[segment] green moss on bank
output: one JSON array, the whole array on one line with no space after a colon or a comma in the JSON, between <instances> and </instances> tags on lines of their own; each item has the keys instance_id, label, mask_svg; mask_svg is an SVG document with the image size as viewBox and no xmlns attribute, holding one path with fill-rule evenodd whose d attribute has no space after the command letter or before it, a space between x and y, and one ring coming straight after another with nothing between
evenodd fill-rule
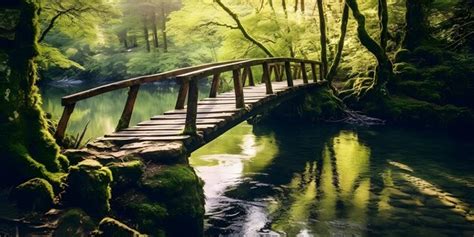
<instances>
[{"instance_id":1,"label":"green moss on bank","mask_svg":"<svg viewBox=\"0 0 474 237\"><path fill-rule=\"evenodd\" d=\"M113 179L112 177L112 173L109 168L103 166L97 161L88 159L81 162L78 165L70 167L70 171L66 180L67 187L64 196L63 201L72 206L76 206L82 208L89 214L93 216L105 216L110 210L111 189L110 185Z\"/></svg>"},{"instance_id":2,"label":"green moss on bank","mask_svg":"<svg viewBox=\"0 0 474 237\"><path fill-rule=\"evenodd\" d=\"M55 204L53 188L49 182L44 179L39 178L35 178L19 185L14 189L12 193L12 197L17 204L18 207L26 211L39 211L41 212L49 210Z\"/></svg>"}]
</instances>

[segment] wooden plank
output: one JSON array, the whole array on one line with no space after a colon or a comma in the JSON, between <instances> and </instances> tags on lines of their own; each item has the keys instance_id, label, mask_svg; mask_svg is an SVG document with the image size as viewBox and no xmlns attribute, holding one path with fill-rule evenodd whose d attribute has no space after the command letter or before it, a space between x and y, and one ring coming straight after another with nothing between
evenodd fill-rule
<instances>
[{"instance_id":1,"label":"wooden plank","mask_svg":"<svg viewBox=\"0 0 474 237\"><path fill-rule=\"evenodd\" d=\"M130 87L125 105L120 119L118 124L116 128L116 131L126 128L129 126L133 111L137 96L139 91L140 85L135 85Z\"/></svg>"},{"instance_id":2,"label":"wooden plank","mask_svg":"<svg viewBox=\"0 0 474 237\"><path fill-rule=\"evenodd\" d=\"M186 119L176 119L172 120L152 120L140 122L141 123L137 124L138 126L157 125L185 125L186 123ZM221 118L219 119L196 119L195 123L198 124L216 124L226 120Z\"/></svg>"},{"instance_id":3,"label":"wooden plank","mask_svg":"<svg viewBox=\"0 0 474 237\"><path fill-rule=\"evenodd\" d=\"M240 109L232 108L215 108L211 109L198 109L198 113L218 113L235 112L240 111ZM165 115L172 114L186 114L186 110L182 109L184 110L178 110L168 111L164 113Z\"/></svg>"},{"instance_id":4,"label":"wooden plank","mask_svg":"<svg viewBox=\"0 0 474 237\"><path fill-rule=\"evenodd\" d=\"M198 106L201 105L226 105L235 104L235 100L233 98L232 100L228 100L214 101L202 101L198 102ZM260 100L245 100L245 104L252 104L259 101Z\"/></svg>"},{"instance_id":5,"label":"wooden plank","mask_svg":"<svg viewBox=\"0 0 474 237\"><path fill-rule=\"evenodd\" d=\"M229 117L233 115L233 113L221 113L203 114L199 114L198 112L197 117L197 119L214 118L225 118ZM184 119L187 117L183 114L173 114L171 115L160 115L152 117L151 120L169 120L180 119Z\"/></svg>"},{"instance_id":6,"label":"wooden plank","mask_svg":"<svg viewBox=\"0 0 474 237\"><path fill-rule=\"evenodd\" d=\"M67 125L71 115L73 112L75 107L75 103L73 103L71 104L65 105L62 116L61 117L59 122L54 136L55 138L58 142L62 142L64 138L65 132L67 128Z\"/></svg>"},{"instance_id":7,"label":"wooden plank","mask_svg":"<svg viewBox=\"0 0 474 237\"><path fill-rule=\"evenodd\" d=\"M177 130L181 131L184 129L184 125L145 125L141 126L137 126L125 129L122 131L160 131L173 130ZM210 128L216 126L213 124L197 124L197 130Z\"/></svg>"},{"instance_id":8,"label":"wooden plank","mask_svg":"<svg viewBox=\"0 0 474 237\"><path fill-rule=\"evenodd\" d=\"M191 137L188 135L178 135L180 136L176 136L150 137L132 137L134 136L128 137L107 137L101 138L98 140L107 141L117 141L126 142L145 141L174 141L185 140Z\"/></svg>"},{"instance_id":9,"label":"wooden plank","mask_svg":"<svg viewBox=\"0 0 474 237\"><path fill-rule=\"evenodd\" d=\"M110 134L105 135L105 137L152 137L158 137L182 135L182 131L175 130L177 131L173 132L167 132L147 131L127 131Z\"/></svg>"}]
</instances>

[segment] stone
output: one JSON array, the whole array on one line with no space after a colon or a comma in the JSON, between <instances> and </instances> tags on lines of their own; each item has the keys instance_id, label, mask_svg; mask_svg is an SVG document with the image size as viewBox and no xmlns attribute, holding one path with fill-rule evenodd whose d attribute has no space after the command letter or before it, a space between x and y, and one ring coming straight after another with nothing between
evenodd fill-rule
<instances>
[{"instance_id":1,"label":"stone","mask_svg":"<svg viewBox=\"0 0 474 237\"><path fill-rule=\"evenodd\" d=\"M104 237L135 237L148 236L143 234L142 234L137 231L118 221L112 218L108 217L105 217L107 218L102 219L99 225L99 236Z\"/></svg>"},{"instance_id":2,"label":"stone","mask_svg":"<svg viewBox=\"0 0 474 237\"><path fill-rule=\"evenodd\" d=\"M70 171L66 179L67 187L65 191L63 200L66 204L83 208L89 215L96 216L102 216L106 214L110 211L110 206L109 202L111 198L111 190L110 185L113 179L112 177L112 173L109 168L102 166L97 160L87 159L74 166L70 166Z\"/></svg>"},{"instance_id":3,"label":"stone","mask_svg":"<svg viewBox=\"0 0 474 237\"><path fill-rule=\"evenodd\" d=\"M65 211L60 215L56 229L53 236L90 236L90 233L95 229L96 225L90 216L86 214L83 210L79 209L71 209Z\"/></svg>"},{"instance_id":4,"label":"stone","mask_svg":"<svg viewBox=\"0 0 474 237\"><path fill-rule=\"evenodd\" d=\"M12 192L12 197L15 202L19 208L28 211L44 211L48 210L55 204L53 188L51 184L47 180L39 178L34 178L23 183L17 186Z\"/></svg>"},{"instance_id":5,"label":"stone","mask_svg":"<svg viewBox=\"0 0 474 237\"><path fill-rule=\"evenodd\" d=\"M108 164L107 167L112 171L113 179L112 186L115 190L115 188L125 188L137 183L140 179L144 171L144 164L139 159L134 161L120 162L113 162Z\"/></svg>"}]
</instances>

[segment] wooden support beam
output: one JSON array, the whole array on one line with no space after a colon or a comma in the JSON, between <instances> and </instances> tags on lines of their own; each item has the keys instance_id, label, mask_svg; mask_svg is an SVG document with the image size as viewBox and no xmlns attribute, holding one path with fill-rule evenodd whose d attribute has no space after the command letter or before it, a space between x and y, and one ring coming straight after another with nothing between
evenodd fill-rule
<instances>
[{"instance_id":1,"label":"wooden support beam","mask_svg":"<svg viewBox=\"0 0 474 237\"><path fill-rule=\"evenodd\" d=\"M254 78L252 70L250 66L248 66L248 74L249 82L249 86L255 86Z\"/></svg>"},{"instance_id":2,"label":"wooden support beam","mask_svg":"<svg viewBox=\"0 0 474 237\"><path fill-rule=\"evenodd\" d=\"M65 106L64 110L59 122L54 136L55 138L59 143L63 141L64 137L68 122L72 113L73 113L75 107L75 103L73 103Z\"/></svg>"},{"instance_id":3,"label":"wooden support beam","mask_svg":"<svg viewBox=\"0 0 474 237\"><path fill-rule=\"evenodd\" d=\"M311 63L311 70L313 82L317 82L316 70L316 66L315 63Z\"/></svg>"},{"instance_id":4,"label":"wooden support beam","mask_svg":"<svg viewBox=\"0 0 474 237\"><path fill-rule=\"evenodd\" d=\"M243 86L245 87L247 76L248 78L248 71L247 67L244 67L242 71L241 80Z\"/></svg>"},{"instance_id":5,"label":"wooden support beam","mask_svg":"<svg viewBox=\"0 0 474 237\"><path fill-rule=\"evenodd\" d=\"M179 91L177 100L175 108L176 110L180 109L184 109L185 101L186 103L186 98L188 93L189 83L188 79L183 79L181 82L180 90Z\"/></svg>"},{"instance_id":6,"label":"wooden support beam","mask_svg":"<svg viewBox=\"0 0 474 237\"><path fill-rule=\"evenodd\" d=\"M324 70L322 64L320 64L319 67L319 77L320 75L319 80L324 80L325 76L324 75Z\"/></svg>"},{"instance_id":7,"label":"wooden support beam","mask_svg":"<svg viewBox=\"0 0 474 237\"><path fill-rule=\"evenodd\" d=\"M243 87L240 75L240 69L235 69L237 70L233 70L233 78L235 95L236 101L235 100L236 106L236 108L244 108L245 106L244 95L243 91Z\"/></svg>"},{"instance_id":8,"label":"wooden support beam","mask_svg":"<svg viewBox=\"0 0 474 237\"><path fill-rule=\"evenodd\" d=\"M263 68L262 81L264 81L266 86L266 94L273 94L273 92L272 88L270 75L268 63L265 62L262 64Z\"/></svg>"},{"instance_id":9,"label":"wooden support beam","mask_svg":"<svg viewBox=\"0 0 474 237\"><path fill-rule=\"evenodd\" d=\"M288 86L291 87L293 86L293 80L291 70L291 65L289 61L286 61L285 64L285 72Z\"/></svg>"},{"instance_id":10,"label":"wooden support beam","mask_svg":"<svg viewBox=\"0 0 474 237\"><path fill-rule=\"evenodd\" d=\"M301 65L301 69L302 77L304 84L307 84L308 82L308 78L306 70L306 66L304 62L301 62L300 65Z\"/></svg>"},{"instance_id":11,"label":"wooden support beam","mask_svg":"<svg viewBox=\"0 0 474 237\"><path fill-rule=\"evenodd\" d=\"M135 85L130 87L128 94L127 100L125 105L120 119L118 124L116 128L116 131L118 131L129 127L130 122L132 115L136 99L139 91L140 85Z\"/></svg>"},{"instance_id":12,"label":"wooden support beam","mask_svg":"<svg viewBox=\"0 0 474 237\"><path fill-rule=\"evenodd\" d=\"M213 75L213 78L210 91L209 97L211 98L215 98L217 96L218 88L219 90L220 77L220 73L217 73Z\"/></svg>"},{"instance_id":13,"label":"wooden support beam","mask_svg":"<svg viewBox=\"0 0 474 237\"><path fill-rule=\"evenodd\" d=\"M187 109L185 123L185 127L183 133L185 135L195 135L197 130L196 122L197 120L198 97L198 83L196 78L191 78L187 80L188 82L188 94Z\"/></svg>"}]
</instances>

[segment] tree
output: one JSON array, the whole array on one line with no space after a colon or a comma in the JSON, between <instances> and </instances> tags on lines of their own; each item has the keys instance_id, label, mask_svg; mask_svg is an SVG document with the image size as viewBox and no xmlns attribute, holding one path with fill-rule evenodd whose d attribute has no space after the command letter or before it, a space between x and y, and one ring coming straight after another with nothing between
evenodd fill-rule
<instances>
[{"instance_id":1,"label":"tree","mask_svg":"<svg viewBox=\"0 0 474 237\"><path fill-rule=\"evenodd\" d=\"M67 167L67 161L64 156L59 154L59 149L47 128L48 123L40 106L41 98L36 85L37 75L34 59L38 54L38 44L39 30L38 26L39 0L7 0L0 3L1 14L0 27L8 30L8 35L0 34L0 76L2 80L0 87L1 95L0 104L0 144L2 153L0 170L1 180L9 184L13 184L29 178L38 177L44 178L56 185L60 182L59 172Z\"/></svg>"},{"instance_id":2,"label":"tree","mask_svg":"<svg viewBox=\"0 0 474 237\"><path fill-rule=\"evenodd\" d=\"M405 19L406 23L405 28L405 35L402 43L403 47L407 49L412 50L421 45L421 43L429 39L429 35L426 16L425 11L425 6L429 0L406 0L406 10Z\"/></svg>"},{"instance_id":3,"label":"tree","mask_svg":"<svg viewBox=\"0 0 474 237\"><path fill-rule=\"evenodd\" d=\"M356 0L346 0L346 2L352 11L354 17L357 22L357 29L358 37L363 46L369 50L377 59L377 64L373 80L370 86L366 87L362 87L356 90L354 94L358 100L364 97L369 94L374 95L379 95L383 94L386 88L386 85L393 76L393 66L384 49L374 40L370 36L367 31L365 27L365 17L360 11Z\"/></svg>"},{"instance_id":4,"label":"tree","mask_svg":"<svg viewBox=\"0 0 474 237\"><path fill-rule=\"evenodd\" d=\"M349 8L347 4L344 4L341 22L340 38L339 39L337 47L337 51L332 63L329 71L326 77L333 92L333 93L337 94L337 90L336 89L332 84L333 79L336 75L339 64L342 56L342 52L344 47L344 43L347 31L347 27L349 16Z\"/></svg>"},{"instance_id":5,"label":"tree","mask_svg":"<svg viewBox=\"0 0 474 237\"><path fill-rule=\"evenodd\" d=\"M323 74L325 78L328 72L327 50L327 42L326 27L326 23L323 6L323 1L321 0L317 0L316 3L317 3L319 18L320 34L321 54L321 58L323 73Z\"/></svg>"}]
</instances>

